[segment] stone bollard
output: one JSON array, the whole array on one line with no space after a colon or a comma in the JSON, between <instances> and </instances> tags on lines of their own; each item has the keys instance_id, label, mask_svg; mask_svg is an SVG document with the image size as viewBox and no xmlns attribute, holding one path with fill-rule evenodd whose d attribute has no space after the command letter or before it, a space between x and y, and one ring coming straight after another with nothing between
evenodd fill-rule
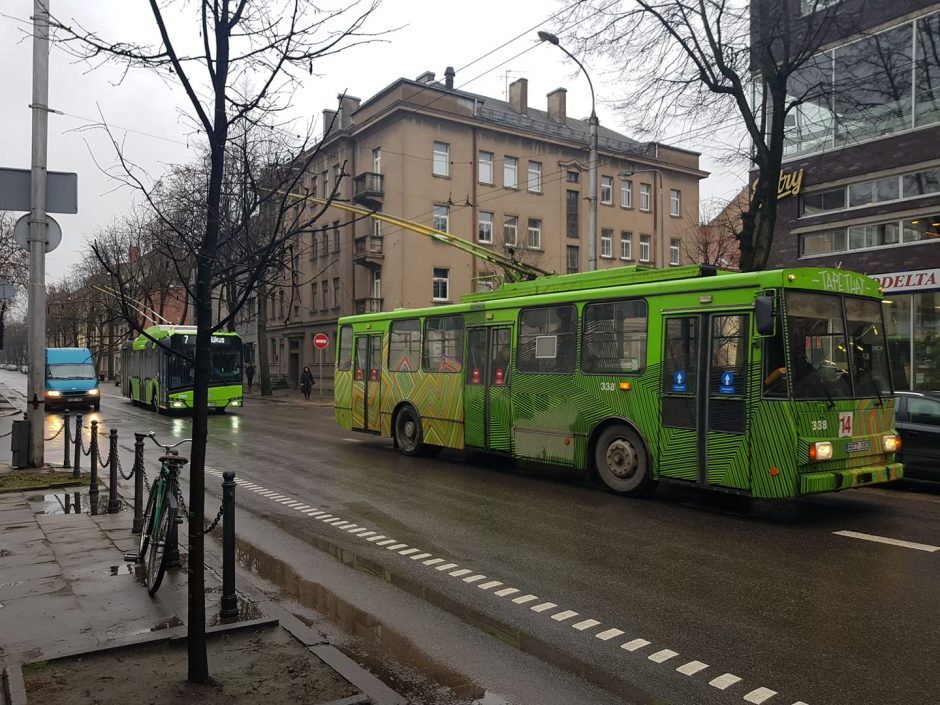
<instances>
[{"instance_id":1,"label":"stone bollard","mask_svg":"<svg viewBox=\"0 0 940 705\"><path fill-rule=\"evenodd\" d=\"M120 502L118 498L118 430L112 427L109 432L109 455L110 467L108 513L117 513L120 509Z\"/></svg>"},{"instance_id":2,"label":"stone bollard","mask_svg":"<svg viewBox=\"0 0 940 705\"><path fill-rule=\"evenodd\" d=\"M237 616L239 612L235 587L235 473L230 471L223 472L222 495L223 521L223 583L220 614L221 619Z\"/></svg>"}]
</instances>

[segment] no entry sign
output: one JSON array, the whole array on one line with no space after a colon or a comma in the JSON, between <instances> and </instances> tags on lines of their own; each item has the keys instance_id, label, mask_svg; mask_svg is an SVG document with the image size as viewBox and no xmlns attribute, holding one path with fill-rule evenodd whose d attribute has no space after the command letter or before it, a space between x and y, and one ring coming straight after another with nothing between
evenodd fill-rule
<instances>
[{"instance_id":1,"label":"no entry sign","mask_svg":"<svg viewBox=\"0 0 940 705\"><path fill-rule=\"evenodd\" d=\"M313 340L313 344L316 349L321 350L327 349L329 345L329 338L326 334L321 332L314 335Z\"/></svg>"}]
</instances>

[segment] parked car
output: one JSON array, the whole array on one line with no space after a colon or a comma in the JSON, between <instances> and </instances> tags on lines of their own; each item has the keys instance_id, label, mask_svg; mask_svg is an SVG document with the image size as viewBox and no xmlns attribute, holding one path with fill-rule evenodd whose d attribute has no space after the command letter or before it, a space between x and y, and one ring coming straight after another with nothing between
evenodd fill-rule
<instances>
[{"instance_id":1,"label":"parked car","mask_svg":"<svg viewBox=\"0 0 940 705\"><path fill-rule=\"evenodd\" d=\"M27 374L28 372L28 366L24 364L20 366L20 372L24 374Z\"/></svg>"},{"instance_id":2,"label":"parked car","mask_svg":"<svg viewBox=\"0 0 940 705\"><path fill-rule=\"evenodd\" d=\"M896 392L896 426L901 438L901 450L897 457L904 466L905 477L940 480L940 392L904 392Z\"/></svg>"}]
</instances>

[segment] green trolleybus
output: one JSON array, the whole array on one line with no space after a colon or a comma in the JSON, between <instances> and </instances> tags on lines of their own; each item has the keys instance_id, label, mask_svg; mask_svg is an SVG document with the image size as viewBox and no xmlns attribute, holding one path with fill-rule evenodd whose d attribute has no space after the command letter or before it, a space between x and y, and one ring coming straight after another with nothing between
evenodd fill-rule
<instances>
[{"instance_id":1,"label":"green trolleybus","mask_svg":"<svg viewBox=\"0 0 940 705\"><path fill-rule=\"evenodd\" d=\"M193 408L193 367L187 359L170 351L176 350L192 358L195 351L196 327L157 325L146 329L147 334L125 344L122 353L122 393L135 404L143 405L155 411L168 410L186 411ZM242 342L236 332L219 331L213 333L211 339L211 372L208 400L209 409L222 412L228 407L240 407L243 403L242 372ZM152 341L157 340L168 346L170 350Z\"/></svg>"},{"instance_id":2,"label":"green trolleybus","mask_svg":"<svg viewBox=\"0 0 940 705\"><path fill-rule=\"evenodd\" d=\"M402 453L416 455L446 448L478 450L595 473L614 492L639 495L660 480L772 498L783 498L886 482L902 477L902 467L895 459L894 402L879 287L876 281L855 272L806 268L747 273L721 272L705 265L664 270L632 267L545 277L503 285L498 291L464 296L460 304L345 317L339 321L335 393L336 419L343 428L391 437Z\"/></svg>"}]
</instances>

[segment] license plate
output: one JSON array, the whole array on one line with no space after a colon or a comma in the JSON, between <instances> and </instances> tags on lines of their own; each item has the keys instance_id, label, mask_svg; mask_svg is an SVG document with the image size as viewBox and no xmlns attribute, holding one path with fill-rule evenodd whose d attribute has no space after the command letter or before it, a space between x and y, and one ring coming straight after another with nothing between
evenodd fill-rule
<instances>
[{"instance_id":1,"label":"license plate","mask_svg":"<svg viewBox=\"0 0 940 705\"><path fill-rule=\"evenodd\" d=\"M216 405L216 403L214 402L209 402L206 404L210 407L215 407Z\"/></svg>"},{"instance_id":2,"label":"license plate","mask_svg":"<svg viewBox=\"0 0 940 705\"><path fill-rule=\"evenodd\" d=\"M863 440L861 441L849 442L846 446L846 451L850 453L857 452L871 451L871 440Z\"/></svg>"}]
</instances>

